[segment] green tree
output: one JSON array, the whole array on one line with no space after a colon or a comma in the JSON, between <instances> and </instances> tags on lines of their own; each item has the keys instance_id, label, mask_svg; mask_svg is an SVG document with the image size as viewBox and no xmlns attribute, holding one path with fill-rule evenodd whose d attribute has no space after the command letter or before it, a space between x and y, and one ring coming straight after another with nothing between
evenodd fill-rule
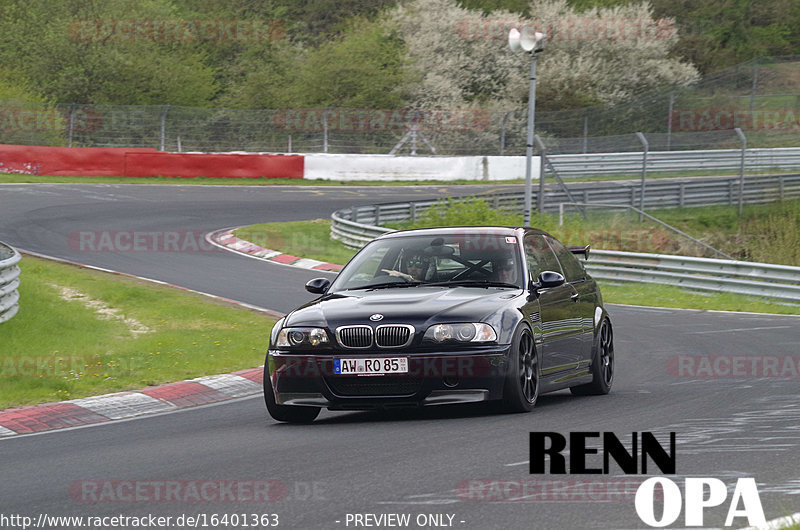
<instances>
[{"instance_id":1,"label":"green tree","mask_svg":"<svg viewBox=\"0 0 800 530\"><path fill-rule=\"evenodd\" d=\"M706 0L699 2L688 0L652 0L655 16L674 17L681 36L675 48L675 54L690 61L698 67L700 71L706 73L750 60L762 55L787 55L800 53L800 4L795 0L760 0L756 2L748 0Z\"/></svg>"},{"instance_id":2,"label":"green tree","mask_svg":"<svg viewBox=\"0 0 800 530\"><path fill-rule=\"evenodd\" d=\"M191 39L167 39L143 36L132 38L130 23L135 20L160 21L180 19L170 0L149 0L133 3L122 0L78 0L30 2L23 0L7 0L0 8L0 56L5 67L19 74L38 92L57 102L77 103L203 105L208 103L216 92L213 70L205 64L205 56Z\"/></svg>"},{"instance_id":3,"label":"green tree","mask_svg":"<svg viewBox=\"0 0 800 530\"><path fill-rule=\"evenodd\" d=\"M381 22L373 22L360 18L352 20L348 30L340 37L326 43L309 53L302 66L295 87L300 101L309 106L333 106L359 108L396 108L404 105L403 90L405 77L402 42L394 31Z\"/></svg>"},{"instance_id":4,"label":"green tree","mask_svg":"<svg viewBox=\"0 0 800 530\"><path fill-rule=\"evenodd\" d=\"M357 18L351 20L346 31L316 48L303 49L285 42L245 51L230 70L234 83L221 101L226 105L243 108L323 107L327 106L374 109L403 107L405 102L403 90L406 83L406 72L403 60L405 50L395 32L383 22Z\"/></svg>"}]
</instances>

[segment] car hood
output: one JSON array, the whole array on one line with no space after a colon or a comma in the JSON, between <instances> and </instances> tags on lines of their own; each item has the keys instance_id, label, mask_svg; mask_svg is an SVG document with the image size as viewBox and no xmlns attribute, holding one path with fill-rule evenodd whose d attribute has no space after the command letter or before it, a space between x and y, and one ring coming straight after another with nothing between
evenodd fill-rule
<instances>
[{"instance_id":1,"label":"car hood","mask_svg":"<svg viewBox=\"0 0 800 530\"><path fill-rule=\"evenodd\" d=\"M289 315L284 326L327 326L332 329L342 325L363 324L370 323L370 316L378 314L383 316L378 323L400 323L416 325L428 325L440 322L456 322L483 321L523 292L518 289L457 287L451 288L422 286L368 291L362 290L345 291L325 296L298 309Z\"/></svg>"}]
</instances>

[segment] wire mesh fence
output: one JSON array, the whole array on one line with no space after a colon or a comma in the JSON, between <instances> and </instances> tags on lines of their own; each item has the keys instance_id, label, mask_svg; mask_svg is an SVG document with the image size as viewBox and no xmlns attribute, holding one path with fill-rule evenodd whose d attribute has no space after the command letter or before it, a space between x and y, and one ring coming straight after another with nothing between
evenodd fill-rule
<instances>
[{"instance_id":1,"label":"wire mesh fence","mask_svg":"<svg viewBox=\"0 0 800 530\"><path fill-rule=\"evenodd\" d=\"M415 142L405 142L399 149L401 153L429 154L432 146L439 155L524 155L528 116L525 108L490 111L475 109L347 109L343 108L239 109L163 106L59 105L5 100L0 102L0 144L55 145L91 147L147 147L170 151L206 151L370 153L389 154L411 130L416 133ZM692 87L668 87L643 94L621 104L610 106L600 105L565 111L550 111L540 105L535 117L535 128L553 154L567 154L640 151L641 144L632 132L642 131L654 151L737 148L739 144L734 127L746 132L749 147L774 147L797 146L800 135L800 94L796 93L799 56L761 58L706 77Z\"/></svg>"}]
</instances>

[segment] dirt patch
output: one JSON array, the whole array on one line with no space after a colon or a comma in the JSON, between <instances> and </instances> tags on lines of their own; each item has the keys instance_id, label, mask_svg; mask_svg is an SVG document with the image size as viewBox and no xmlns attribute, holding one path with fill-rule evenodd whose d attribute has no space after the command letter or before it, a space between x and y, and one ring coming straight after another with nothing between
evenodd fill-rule
<instances>
[{"instance_id":1,"label":"dirt patch","mask_svg":"<svg viewBox=\"0 0 800 530\"><path fill-rule=\"evenodd\" d=\"M113 308L101 300L93 299L84 293L76 289L69 287L49 284L58 290L61 298L68 301L80 301L86 308L94 310L100 320L117 320L123 322L128 328L129 332L135 336L155 331L133 318L125 317L118 308Z\"/></svg>"}]
</instances>

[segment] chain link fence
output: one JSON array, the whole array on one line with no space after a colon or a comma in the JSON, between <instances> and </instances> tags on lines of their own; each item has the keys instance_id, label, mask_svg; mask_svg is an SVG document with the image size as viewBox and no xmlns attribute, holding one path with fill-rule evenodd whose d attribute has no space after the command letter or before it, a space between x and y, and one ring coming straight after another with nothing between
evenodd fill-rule
<instances>
[{"instance_id":1,"label":"chain link fence","mask_svg":"<svg viewBox=\"0 0 800 530\"><path fill-rule=\"evenodd\" d=\"M0 100L0 144L96 147L144 147L170 151L226 152L230 151L263 152L386 154L397 148L398 153L453 155L525 155L527 112L525 108L490 111L475 109L377 109L305 108L266 110L160 106L62 105ZM547 111L545 101L538 102L534 126L552 154L566 154L641 151L633 131L641 131L647 137L651 151L739 148L740 144L732 129L739 127L747 134L748 147L797 147L800 136L800 96L797 92L796 72L800 63L800 56L763 58L707 76L692 87L670 87L646 93L621 104L610 106L601 105L563 111Z\"/></svg>"}]
</instances>

